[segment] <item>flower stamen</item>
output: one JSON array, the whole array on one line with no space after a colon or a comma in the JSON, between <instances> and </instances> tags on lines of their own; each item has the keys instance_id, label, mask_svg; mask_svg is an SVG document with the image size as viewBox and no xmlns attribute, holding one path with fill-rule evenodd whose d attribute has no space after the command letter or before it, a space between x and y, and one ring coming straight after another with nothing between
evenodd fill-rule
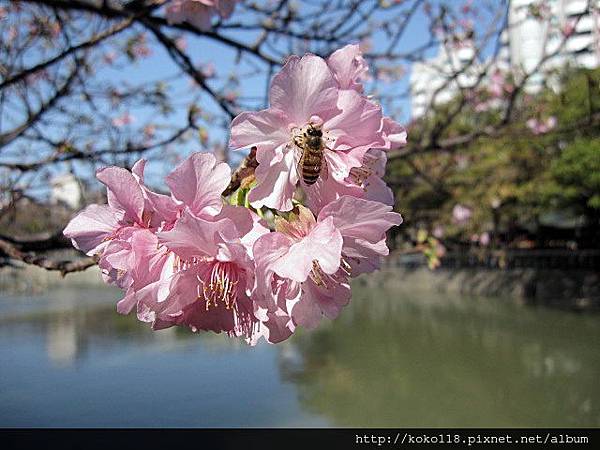
<instances>
[{"instance_id":1,"label":"flower stamen","mask_svg":"<svg viewBox=\"0 0 600 450\"><path fill-rule=\"evenodd\" d=\"M211 307L217 307L219 303L225 304L226 309L235 309L235 305L238 292L237 288L239 281L237 272L233 267L232 263L226 262L225 263L217 261L212 266L210 277L208 282L199 279L202 285L202 297L206 302L206 311ZM198 285L198 295L200 293Z\"/></svg>"},{"instance_id":2,"label":"flower stamen","mask_svg":"<svg viewBox=\"0 0 600 450\"><path fill-rule=\"evenodd\" d=\"M312 269L309 275L310 279L318 286L328 288L327 284L325 280L327 276L323 271L319 264L317 260L312 260Z\"/></svg>"}]
</instances>

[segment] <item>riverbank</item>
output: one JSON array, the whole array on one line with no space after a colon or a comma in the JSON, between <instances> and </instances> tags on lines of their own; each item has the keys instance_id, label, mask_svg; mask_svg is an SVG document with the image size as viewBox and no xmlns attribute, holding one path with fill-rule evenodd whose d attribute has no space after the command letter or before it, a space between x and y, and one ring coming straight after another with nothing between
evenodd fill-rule
<instances>
[{"instance_id":1,"label":"riverbank","mask_svg":"<svg viewBox=\"0 0 600 450\"><path fill-rule=\"evenodd\" d=\"M425 293L436 292L477 296L509 298L521 303L540 305L580 310L600 310L600 275L597 271L581 269L568 270L523 268L506 270L479 268L441 268L432 271L423 266L411 267L387 266L373 276L362 278L363 283L375 285L383 284L392 288L402 289L408 287L412 290L421 291Z\"/></svg>"},{"instance_id":2,"label":"riverbank","mask_svg":"<svg viewBox=\"0 0 600 450\"><path fill-rule=\"evenodd\" d=\"M12 264L13 265L0 267L0 292L19 293L39 293L54 287L64 287L65 285L71 287L98 287L104 285L101 278L100 269L96 266L90 268L82 272L75 272L63 277L56 271L50 271L34 266L21 263L17 261Z\"/></svg>"},{"instance_id":3,"label":"riverbank","mask_svg":"<svg viewBox=\"0 0 600 450\"><path fill-rule=\"evenodd\" d=\"M477 296L509 298L521 303L541 305L580 310L600 310L600 275L597 271L582 269L565 270L561 269L538 269L526 268L505 270L480 268L441 268L433 271L423 266L410 267L398 266L385 266L380 272L360 277L355 283L377 286L383 285L398 290L409 289L413 292L429 293L434 292ZM14 266L0 268L0 291L14 293L38 293L56 287L99 287L104 285L98 267L93 267L83 272L73 273L63 278L58 272L51 272L37 267L15 263Z\"/></svg>"}]
</instances>

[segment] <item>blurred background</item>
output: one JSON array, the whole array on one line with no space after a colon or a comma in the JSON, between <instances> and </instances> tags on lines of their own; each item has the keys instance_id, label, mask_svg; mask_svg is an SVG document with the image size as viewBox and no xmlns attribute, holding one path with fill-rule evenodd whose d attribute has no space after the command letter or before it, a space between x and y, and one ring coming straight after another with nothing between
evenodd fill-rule
<instances>
[{"instance_id":1,"label":"blurred background","mask_svg":"<svg viewBox=\"0 0 600 450\"><path fill-rule=\"evenodd\" d=\"M0 426L546 426L600 426L600 314L600 0L332 0L241 0L228 20L214 16L211 29L203 31L188 23L171 24L165 19L165 0L44 0L0 1ZM212 152L235 168L246 155L227 148L229 122L238 112L266 107L269 81L288 55L311 52L324 56L349 43L359 43L370 68L366 89L390 116L407 127L409 145L389 153L386 177L405 222L389 234L391 253L380 272L355 280L352 302L338 319L311 332L302 331L281 345L249 347L226 337L171 329L153 333L133 316L118 316L114 305L121 292L103 285L94 262L73 251L61 232L70 218L88 203L105 203L105 193L93 174L106 164L130 168L139 157L148 159L147 185L165 192L163 177L193 151Z\"/></svg>"}]
</instances>

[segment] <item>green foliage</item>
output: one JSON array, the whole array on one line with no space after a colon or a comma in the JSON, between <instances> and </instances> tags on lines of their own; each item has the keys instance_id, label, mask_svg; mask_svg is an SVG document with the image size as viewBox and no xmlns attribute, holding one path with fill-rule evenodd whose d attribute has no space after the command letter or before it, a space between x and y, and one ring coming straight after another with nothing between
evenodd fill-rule
<instances>
[{"instance_id":1,"label":"green foliage","mask_svg":"<svg viewBox=\"0 0 600 450\"><path fill-rule=\"evenodd\" d=\"M579 138L570 144L553 163L551 169L552 179L554 191L552 192L562 205L580 204L584 208L600 210L600 139L593 139Z\"/></svg>"},{"instance_id":2,"label":"green foliage","mask_svg":"<svg viewBox=\"0 0 600 450\"><path fill-rule=\"evenodd\" d=\"M408 159L397 159L390 162L388 179L396 193L397 208L406 218L404 233L410 233L413 242L418 242L417 230L426 228L430 233L435 227L443 230L444 242L469 242L485 231L494 234L526 229L534 232L544 217L552 215L585 217L583 222L592 228L599 219L600 202L600 70L568 70L558 78L559 89L546 88L536 96L520 95L511 114L510 125L499 127L502 115L502 108L492 108L482 112L468 106L447 125L449 115L456 109L459 100L446 104L436 115L423 118L409 129L409 143L415 150ZM420 148L427 148L429 136L439 130L443 130L437 139L450 139L483 129L496 129L493 138L482 137L464 146L446 151L421 152ZM534 119L542 122L554 117L557 124L546 133L534 134L527 125L527 120ZM474 213L467 223L455 223L451 213L457 203L469 207Z\"/></svg>"}]
</instances>

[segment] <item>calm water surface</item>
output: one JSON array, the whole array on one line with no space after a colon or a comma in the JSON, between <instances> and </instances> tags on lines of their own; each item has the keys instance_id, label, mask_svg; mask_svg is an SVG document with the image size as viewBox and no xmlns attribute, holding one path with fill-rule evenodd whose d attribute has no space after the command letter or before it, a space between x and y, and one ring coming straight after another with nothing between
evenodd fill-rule
<instances>
[{"instance_id":1,"label":"calm water surface","mask_svg":"<svg viewBox=\"0 0 600 450\"><path fill-rule=\"evenodd\" d=\"M0 426L390 426L394 427L495 426L600 426L600 316L520 306L504 299L459 298L440 294L421 294L362 285L356 284L353 302L336 321L311 332L302 332L281 346L262 345L252 348L223 336L194 334L174 329L153 333L133 316L119 316L113 308L119 293L111 289L56 289L38 296L15 296L0 293Z\"/></svg>"}]
</instances>

